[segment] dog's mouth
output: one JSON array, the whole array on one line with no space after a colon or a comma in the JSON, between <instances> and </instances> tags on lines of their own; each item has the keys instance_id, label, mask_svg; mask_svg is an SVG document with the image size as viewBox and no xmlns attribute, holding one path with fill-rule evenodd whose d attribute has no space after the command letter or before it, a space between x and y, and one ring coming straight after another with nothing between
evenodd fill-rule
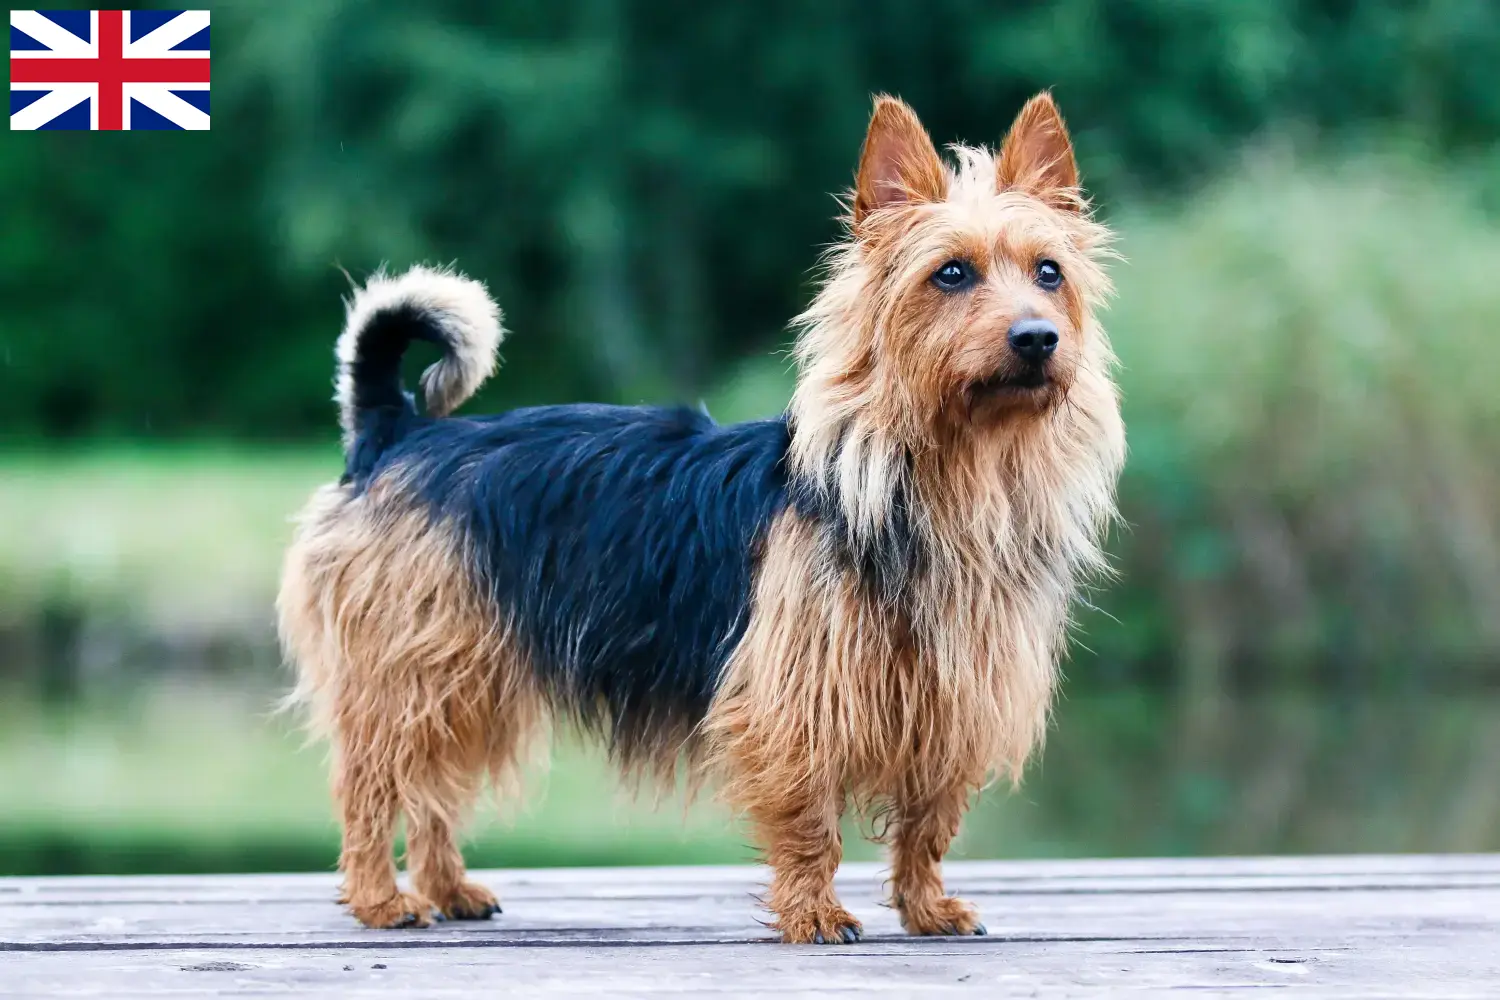
<instances>
[{"instance_id":1,"label":"dog's mouth","mask_svg":"<svg viewBox=\"0 0 1500 1000\"><path fill-rule=\"evenodd\" d=\"M969 422L986 423L1019 412L1039 413L1050 408L1062 387L1046 365L1036 365L999 372L970 383L964 394Z\"/></svg>"},{"instance_id":2,"label":"dog's mouth","mask_svg":"<svg viewBox=\"0 0 1500 1000\"><path fill-rule=\"evenodd\" d=\"M992 398L1002 398L1006 396L1027 395L1046 388L1051 384L1052 380L1045 366L1035 365L1020 370L994 374L971 384L968 391L969 398L976 402Z\"/></svg>"}]
</instances>

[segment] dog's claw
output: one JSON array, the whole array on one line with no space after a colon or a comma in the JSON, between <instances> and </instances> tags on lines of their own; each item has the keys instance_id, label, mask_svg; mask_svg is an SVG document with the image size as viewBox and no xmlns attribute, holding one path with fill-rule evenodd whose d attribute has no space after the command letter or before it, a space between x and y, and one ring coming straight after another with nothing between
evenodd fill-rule
<instances>
[{"instance_id":1,"label":"dog's claw","mask_svg":"<svg viewBox=\"0 0 1500 1000\"><path fill-rule=\"evenodd\" d=\"M943 897L919 909L914 913L909 910L902 910L901 923L907 933L918 936L982 936L988 932L978 919L979 914L968 903L954 897Z\"/></svg>"},{"instance_id":2,"label":"dog's claw","mask_svg":"<svg viewBox=\"0 0 1500 1000\"><path fill-rule=\"evenodd\" d=\"M498 900L487 890L474 884L465 884L455 893L443 896L440 904L436 908L447 921L477 921L490 919L493 915L502 912Z\"/></svg>"},{"instance_id":3,"label":"dog's claw","mask_svg":"<svg viewBox=\"0 0 1500 1000\"><path fill-rule=\"evenodd\" d=\"M821 929L814 932L812 943L819 945L831 945L852 944L861 940L863 935L862 928L856 926L844 924L835 924L826 935Z\"/></svg>"},{"instance_id":4,"label":"dog's claw","mask_svg":"<svg viewBox=\"0 0 1500 1000\"><path fill-rule=\"evenodd\" d=\"M783 921L776 926L784 943L837 946L857 942L863 937L863 928L855 917L841 907L830 907L811 913L802 912L783 916Z\"/></svg>"}]
</instances>

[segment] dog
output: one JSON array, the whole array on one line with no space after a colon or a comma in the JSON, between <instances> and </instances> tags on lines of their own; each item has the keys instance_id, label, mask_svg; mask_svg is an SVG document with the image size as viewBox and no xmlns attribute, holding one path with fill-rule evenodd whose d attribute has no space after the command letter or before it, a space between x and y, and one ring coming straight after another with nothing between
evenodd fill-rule
<instances>
[{"instance_id":1,"label":"dog","mask_svg":"<svg viewBox=\"0 0 1500 1000\"><path fill-rule=\"evenodd\" d=\"M278 600L279 633L298 680L291 698L332 743L333 783L342 822L342 902L368 927L424 926L432 918L485 919L500 910L494 894L467 879L454 831L486 780L509 789L520 759L557 717L600 737L623 770L634 775L709 775L749 825L773 874L764 901L784 942L837 944L859 940L863 927L833 892L846 807L877 815L890 855L891 901L911 935L984 934L978 912L945 892L940 865L974 792L998 777L1015 783L1043 737L1077 592L1109 569L1103 550L1125 449L1112 352L1096 315L1109 295L1110 236L1081 192L1071 138L1050 94L1038 94L1019 112L998 151L958 145L943 159L912 109L896 98L877 96L843 217L847 238L829 252L825 279L796 325L798 378L788 409L778 418L721 426L696 409L587 405L546 406L469 419L450 415L494 370L502 316L483 285L453 272L416 267L396 277L378 273L353 295L337 350L337 393L347 468L305 507L285 562ZM422 409L401 384L400 360L413 339L436 344L442 355L421 377ZM398 889L392 836L404 813L412 891Z\"/></svg>"}]
</instances>

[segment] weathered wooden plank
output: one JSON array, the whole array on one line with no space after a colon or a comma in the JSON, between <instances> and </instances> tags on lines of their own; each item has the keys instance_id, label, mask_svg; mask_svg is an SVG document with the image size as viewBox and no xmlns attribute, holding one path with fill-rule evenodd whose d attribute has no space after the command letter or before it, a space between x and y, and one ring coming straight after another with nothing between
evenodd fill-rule
<instances>
[{"instance_id":1,"label":"weathered wooden plank","mask_svg":"<svg viewBox=\"0 0 1500 1000\"><path fill-rule=\"evenodd\" d=\"M1329 997L1493 997L1497 970L1481 951L1489 942L1476 939L1446 943L1407 941L1396 947L1363 952L1301 948L1122 948L1112 942L1020 943L977 939L964 942L900 942L827 949L748 945L545 948L366 950L362 949L44 953L4 956L4 989L15 996L96 994L116 997L192 992L228 995L283 993L324 996L411 995L599 996L826 996L837 993L907 997L933 995L1099 997L1190 990L1199 995L1232 996L1250 989L1273 989L1294 995Z\"/></svg>"},{"instance_id":2,"label":"weathered wooden plank","mask_svg":"<svg viewBox=\"0 0 1500 1000\"><path fill-rule=\"evenodd\" d=\"M45 914L31 927L7 931L0 950L123 950L158 947L238 948L295 946L388 948L535 945L751 942L769 939L746 902L730 906L626 908L571 907L540 914L511 913L484 925L462 924L396 934L347 927L343 915L325 916L314 911L273 909L237 916L210 911L191 924L156 919L138 911L89 917ZM1020 941L1107 940L1237 946L1249 942L1278 947L1286 941L1321 947L1376 947L1387 940L1426 933L1494 932L1494 898L1481 902L1424 895L1374 900L1364 897L1340 900L1336 907L1323 898L1294 898L1269 906L1261 899L1222 898L1216 907L1183 905L1169 898L1147 905L1092 906L1090 899L1069 907L1022 905L1002 909L983 897L970 896L983 910L993 938ZM847 903L865 921L871 940L902 937L894 915L865 899L849 898Z\"/></svg>"},{"instance_id":3,"label":"weathered wooden plank","mask_svg":"<svg viewBox=\"0 0 1500 1000\"><path fill-rule=\"evenodd\" d=\"M1348 859L1331 859L1328 864L1313 866L1305 859L1285 859L1285 864L1236 865L1228 861L1220 872L1194 860L1146 865L1129 862L1096 863L1083 870L1041 861L1028 868L984 862L949 865L949 878L966 891L991 894L1172 893L1221 891L1334 890L1489 886L1500 880L1500 863L1489 857L1455 858L1371 859L1357 866ZM64 905L82 898L94 903L135 901L157 905L206 905L218 902L323 902L335 891L333 875L238 876L122 878L0 879L0 920L7 905ZM584 869L477 873L475 877L502 887L508 899L668 898L742 894L765 881L766 871L743 868L631 869ZM849 865L840 873L839 884L857 892L880 876L874 865Z\"/></svg>"},{"instance_id":4,"label":"weathered wooden plank","mask_svg":"<svg viewBox=\"0 0 1500 1000\"><path fill-rule=\"evenodd\" d=\"M508 911L492 922L388 933L360 929L333 904L333 875L0 880L0 995L192 993L356 996L392 992L441 996L484 989L515 995L824 995L839 991L893 995L1098 996L1185 989L1226 997L1252 988L1321 996L1493 996L1500 992L1500 856L1450 856L955 863L949 866L949 884L984 909L991 936L965 940L912 940L901 934L894 914L880 905L882 871L874 865L848 865L838 879L846 902L867 923L868 941L845 948L787 948L771 942L750 897L766 874L755 868L605 869L482 872L477 877L500 890Z\"/></svg>"},{"instance_id":5,"label":"weathered wooden plank","mask_svg":"<svg viewBox=\"0 0 1500 1000\"><path fill-rule=\"evenodd\" d=\"M972 879L1047 881L1075 878L1211 877L1260 876L1420 875L1446 873L1500 875L1500 854L1387 855L1275 856L1199 858L1142 858L1016 861L950 861L950 869ZM686 867L560 868L505 871L503 876L514 886L649 886L662 893L681 893L706 884L743 882L754 867L705 865ZM332 881L333 875L275 874L268 875L94 876L0 878L0 897L35 885L56 892L95 892L112 886L124 891L155 891L163 886L192 891L228 886L239 892L314 885L321 879ZM882 869L875 863L850 863L840 869L839 881L863 882Z\"/></svg>"}]
</instances>

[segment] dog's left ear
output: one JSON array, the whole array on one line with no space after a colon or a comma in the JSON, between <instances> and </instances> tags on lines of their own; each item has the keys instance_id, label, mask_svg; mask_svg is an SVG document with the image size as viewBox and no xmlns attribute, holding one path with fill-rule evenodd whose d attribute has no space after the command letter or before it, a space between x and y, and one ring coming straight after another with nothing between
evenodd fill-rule
<instances>
[{"instance_id":1,"label":"dog's left ear","mask_svg":"<svg viewBox=\"0 0 1500 1000\"><path fill-rule=\"evenodd\" d=\"M997 188L1002 191L1014 189L1028 192L1059 209L1079 212L1083 204L1078 188L1079 177L1072 144L1062 117L1050 93L1044 91L1030 99L1017 116L1004 141L997 162Z\"/></svg>"}]
</instances>

